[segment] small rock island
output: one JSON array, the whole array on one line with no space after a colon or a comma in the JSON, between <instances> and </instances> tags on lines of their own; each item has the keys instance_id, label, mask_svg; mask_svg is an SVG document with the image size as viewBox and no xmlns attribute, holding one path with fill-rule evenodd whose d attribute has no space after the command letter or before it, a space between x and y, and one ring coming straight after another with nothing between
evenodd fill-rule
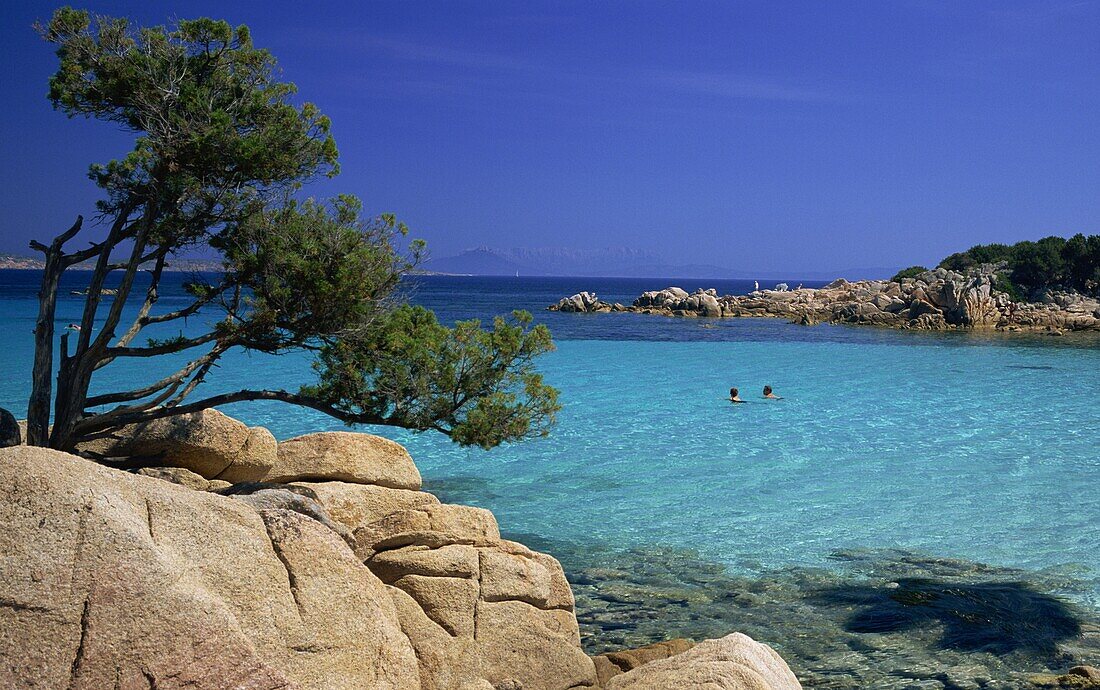
<instances>
[{"instance_id":1,"label":"small rock island","mask_svg":"<svg viewBox=\"0 0 1100 690\"><path fill-rule=\"evenodd\" d=\"M628 306L602 301L593 293L581 292L551 305L548 310L572 313L628 312L669 316L719 318L742 317L765 317L784 318L804 326L820 323L877 325L890 328L928 330L983 329L1007 332L1034 332L1060 334L1071 331L1100 331L1100 300L1073 291L1045 290L1029 301L1018 301L1001 287L998 274L1005 269L1005 264L984 264L963 272L940 268L890 280L865 280L850 282L841 278L820 288L756 290L746 295L718 295L716 289L698 290L690 294L677 286L643 293Z\"/></svg>"}]
</instances>

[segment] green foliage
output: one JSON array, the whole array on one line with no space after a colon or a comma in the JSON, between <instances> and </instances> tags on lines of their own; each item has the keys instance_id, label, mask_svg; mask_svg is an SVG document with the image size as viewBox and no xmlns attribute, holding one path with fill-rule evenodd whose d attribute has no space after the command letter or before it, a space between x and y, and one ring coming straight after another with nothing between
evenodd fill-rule
<instances>
[{"instance_id":1,"label":"green foliage","mask_svg":"<svg viewBox=\"0 0 1100 690\"><path fill-rule=\"evenodd\" d=\"M962 272L985 263L995 263L1010 260L1012 255L1012 248L1007 245L994 243L987 245L977 245L964 252L952 254L941 262L939 266L947 269Z\"/></svg>"},{"instance_id":2,"label":"green foliage","mask_svg":"<svg viewBox=\"0 0 1100 690\"><path fill-rule=\"evenodd\" d=\"M1035 291L1052 287L1076 290L1088 294L1100 294L1100 235L1086 236L1078 233L1068 240L1057 236L1051 236L1035 241L1023 241L1010 246L1002 244L978 245L944 259L940 266L951 270L964 271L984 263L1007 262L1007 272L998 273L998 288L1020 301Z\"/></svg>"},{"instance_id":3,"label":"green foliage","mask_svg":"<svg viewBox=\"0 0 1100 690\"><path fill-rule=\"evenodd\" d=\"M160 348L183 344L187 342L187 338L182 335L182 333L169 338L147 338L147 346L151 348Z\"/></svg>"},{"instance_id":4,"label":"green foliage","mask_svg":"<svg viewBox=\"0 0 1100 690\"><path fill-rule=\"evenodd\" d=\"M77 439L127 424L234 401L278 400L317 408L349 423L385 424L446 433L460 444L487 447L547 433L559 408L556 393L535 370L533 360L554 348L548 330L520 311L484 330L476 320L443 327L428 310L404 306L399 291L401 277L418 264L425 244L405 239L409 228L390 213L364 220L361 201L347 194L326 202L295 197L304 182L338 172L337 151L328 120L313 104L294 105L295 85L280 81L274 56L254 47L249 29L210 19L182 21L175 27L131 28L125 19L98 17L66 7L38 30L56 49L60 66L50 81L49 99L62 113L110 122L136 134L133 147L124 157L91 167L90 177L105 191L99 209L114 220L110 234L83 258L97 258L78 345L59 373L51 446L71 449ZM294 349L314 352L317 381L298 392L244 389L184 404L225 352L235 348L279 354ZM215 251L222 257L224 272L216 282L194 279L184 286L193 303L173 312L151 314L164 258L191 246ZM147 301L133 325L111 344L130 289L125 277L94 341L89 335L99 304L99 286L115 260L110 253L119 246L129 253L122 269L131 277L143 259L156 264ZM87 396L92 374L120 357L152 357L191 352L191 362L174 374L131 391ZM193 317L200 312L218 316L204 335L147 340L144 348L128 345L145 325ZM48 414L40 413L34 423L45 430ZM128 403L106 411L104 404ZM37 397L49 400L46 388Z\"/></svg>"},{"instance_id":5,"label":"green foliage","mask_svg":"<svg viewBox=\"0 0 1100 690\"><path fill-rule=\"evenodd\" d=\"M334 338L366 328L391 305L389 299L400 279L419 259L419 247L415 245L409 255L399 254L392 243L399 226L391 216L364 223L360 220L361 202L352 196L340 196L328 205L311 200L300 203L293 200L248 216L227 228L210 243L224 252L227 269L239 285L247 289L245 308L232 325L238 336L253 348L269 351L298 346L317 338Z\"/></svg>"},{"instance_id":6,"label":"green foliage","mask_svg":"<svg viewBox=\"0 0 1100 690\"><path fill-rule=\"evenodd\" d=\"M1009 275L1003 272L998 272L995 277L993 285L994 289L1007 294L1012 301L1017 302L1021 302L1026 301L1027 297L1021 290L1012 280Z\"/></svg>"},{"instance_id":7,"label":"green foliage","mask_svg":"<svg viewBox=\"0 0 1100 690\"><path fill-rule=\"evenodd\" d=\"M898 282L904 279L914 278L928 270L925 266L916 265L901 270L891 278L891 281Z\"/></svg>"},{"instance_id":8,"label":"green foliage","mask_svg":"<svg viewBox=\"0 0 1100 690\"><path fill-rule=\"evenodd\" d=\"M252 202L318 175L334 175L337 171L337 151L328 119L310 102L296 107L290 100L297 90L293 84L279 81L275 58L267 51L254 48L247 27L231 28L227 23L208 19L181 22L174 30L161 26L131 31L126 18L92 17L86 12L66 7L57 10L49 23L39 29L44 39L58 46L59 70L50 78L49 98L55 107L71 117L84 116L111 122L138 134L133 148L126 157L90 167L90 176L107 194L100 209L110 213L134 201L156 209L158 232L169 233L168 241L190 241L209 224L243 213Z\"/></svg>"},{"instance_id":9,"label":"green foliage","mask_svg":"<svg viewBox=\"0 0 1100 690\"><path fill-rule=\"evenodd\" d=\"M315 366L319 374L319 384L303 389L303 394L320 399L351 414L384 418L405 427L420 430L434 429L446 432L458 443L490 448L506 441L546 434L559 408L556 391L545 384L533 366L534 359L554 349L549 332L543 325L532 326L529 312L515 311L510 318L496 317L492 329L483 329L477 320L458 322L453 329L439 324L433 313L420 307L403 306L389 313L370 331L326 345Z\"/></svg>"}]
</instances>

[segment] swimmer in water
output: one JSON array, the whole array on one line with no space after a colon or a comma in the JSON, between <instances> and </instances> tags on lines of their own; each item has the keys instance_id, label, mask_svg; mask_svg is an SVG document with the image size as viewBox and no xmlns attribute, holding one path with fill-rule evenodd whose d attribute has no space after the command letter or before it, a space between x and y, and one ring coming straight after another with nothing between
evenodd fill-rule
<instances>
[{"instance_id":1,"label":"swimmer in water","mask_svg":"<svg viewBox=\"0 0 1100 690\"><path fill-rule=\"evenodd\" d=\"M774 399L779 400L783 399L783 398L774 394L771 386L766 385L763 389L763 397L766 399Z\"/></svg>"},{"instance_id":2,"label":"swimmer in water","mask_svg":"<svg viewBox=\"0 0 1100 690\"><path fill-rule=\"evenodd\" d=\"M729 400L734 403L742 403L746 402L739 397L739 393L737 388L730 388L730 396Z\"/></svg>"}]
</instances>

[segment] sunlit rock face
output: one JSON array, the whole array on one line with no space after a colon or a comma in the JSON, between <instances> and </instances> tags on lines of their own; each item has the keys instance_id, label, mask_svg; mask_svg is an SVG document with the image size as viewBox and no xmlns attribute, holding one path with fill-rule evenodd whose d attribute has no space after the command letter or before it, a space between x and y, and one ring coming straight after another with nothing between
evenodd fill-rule
<instances>
[{"instance_id":1,"label":"sunlit rock face","mask_svg":"<svg viewBox=\"0 0 1100 690\"><path fill-rule=\"evenodd\" d=\"M334 532L315 520L288 510L257 510L241 501L156 478L120 472L64 453L26 446L0 450L0 523L0 588L4 600L0 610L0 688L231 688L416 688L419 674L415 652L401 629L399 616L384 584L368 570Z\"/></svg>"}]
</instances>

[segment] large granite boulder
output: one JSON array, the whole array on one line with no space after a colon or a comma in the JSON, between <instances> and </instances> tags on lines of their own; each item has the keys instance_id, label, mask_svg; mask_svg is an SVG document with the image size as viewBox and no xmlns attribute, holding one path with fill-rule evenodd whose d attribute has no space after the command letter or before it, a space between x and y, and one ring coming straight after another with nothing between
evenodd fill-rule
<instances>
[{"instance_id":1,"label":"large granite boulder","mask_svg":"<svg viewBox=\"0 0 1100 690\"><path fill-rule=\"evenodd\" d=\"M722 309L716 297L711 294L705 294L701 296L700 303L700 310L705 317L722 317Z\"/></svg>"},{"instance_id":2,"label":"large granite boulder","mask_svg":"<svg viewBox=\"0 0 1100 690\"><path fill-rule=\"evenodd\" d=\"M801 685L782 658L771 648L738 632L716 640L707 640L682 653L641 665L625 673L612 677L606 686L607 690L696 690L703 688L718 690L800 690Z\"/></svg>"},{"instance_id":3,"label":"large granite boulder","mask_svg":"<svg viewBox=\"0 0 1100 690\"><path fill-rule=\"evenodd\" d=\"M39 688L156 688L288 690L292 688L375 688L399 690L420 688L418 663L387 589L335 533L308 517L285 510L256 510L238 500L108 468L57 451L20 447L0 450L0 587L4 601L0 609L0 687Z\"/></svg>"},{"instance_id":4,"label":"large granite boulder","mask_svg":"<svg viewBox=\"0 0 1100 690\"><path fill-rule=\"evenodd\" d=\"M980 276L964 281L947 280L942 283L938 297L944 310L945 321L950 324L971 327L982 327L995 326L1001 318L1001 315L993 289L992 280L989 276Z\"/></svg>"},{"instance_id":5,"label":"large granite boulder","mask_svg":"<svg viewBox=\"0 0 1100 690\"><path fill-rule=\"evenodd\" d=\"M601 686L606 686L612 677L627 672L647 663L679 654L690 649L696 644L692 641L680 638L649 644L639 648L609 652L593 657L598 677L598 681Z\"/></svg>"},{"instance_id":6,"label":"large granite boulder","mask_svg":"<svg viewBox=\"0 0 1100 690\"><path fill-rule=\"evenodd\" d=\"M4 408L0 408L0 448L16 446L21 445L23 436L21 427L13 414Z\"/></svg>"},{"instance_id":7,"label":"large granite boulder","mask_svg":"<svg viewBox=\"0 0 1100 690\"><path fill-rule=\"evenodd\" d=\"M559 690L596 685L595 666L581 649L572 591L557 560L500 537L495 517L487 510L466 506L443 504L429 494L407 490L332 482L313 482L300 484L312 488L333 519L343 522L354 534L356 555L389 587L405 633L418 654L422 687L426 690L462 690L466 688L519 687L529 690Z\"/></svg>"},{"instance_id":8,"label":"large granite boulder","mask_svg":"<svg viewBox=\"0 0 1100 690\"><path fill-rule=\"evenodd\" d=\"M272 434L264 427L251 427L213 408L192 413L169 417L125 427L108 437L80 444L79 451L107 457L147 457L151 465L187 468L207 479L217 479L230 482L251 481L263 478L276 461L276 443Z\"/></svg>"},{"instance_id":9,"label":"large granite boulder","mask_svg":"<svg viewBox=\"0 0 1100 690\"><path fill-rule=\"evenodd\" d=\"M579 313L599 311L611 311L611 305L601 302L598 298L595 293L584 291L562 299L549 309L566 313Z\"/></svg>"},{"instance_id":10,"label":"large granite boulder","mask_svg":"<svg viewBox=\"0 0 1100 690\"><path fill-rule=\"evenodd\" d=\"M279 442L276 460L260 479L270 482L282 482L327 480L374 485L391 488L417 490L421 485L421 476L407 450L396 442L371 434L338 431L314 433Z\"/></svg>"}]
</instances>

